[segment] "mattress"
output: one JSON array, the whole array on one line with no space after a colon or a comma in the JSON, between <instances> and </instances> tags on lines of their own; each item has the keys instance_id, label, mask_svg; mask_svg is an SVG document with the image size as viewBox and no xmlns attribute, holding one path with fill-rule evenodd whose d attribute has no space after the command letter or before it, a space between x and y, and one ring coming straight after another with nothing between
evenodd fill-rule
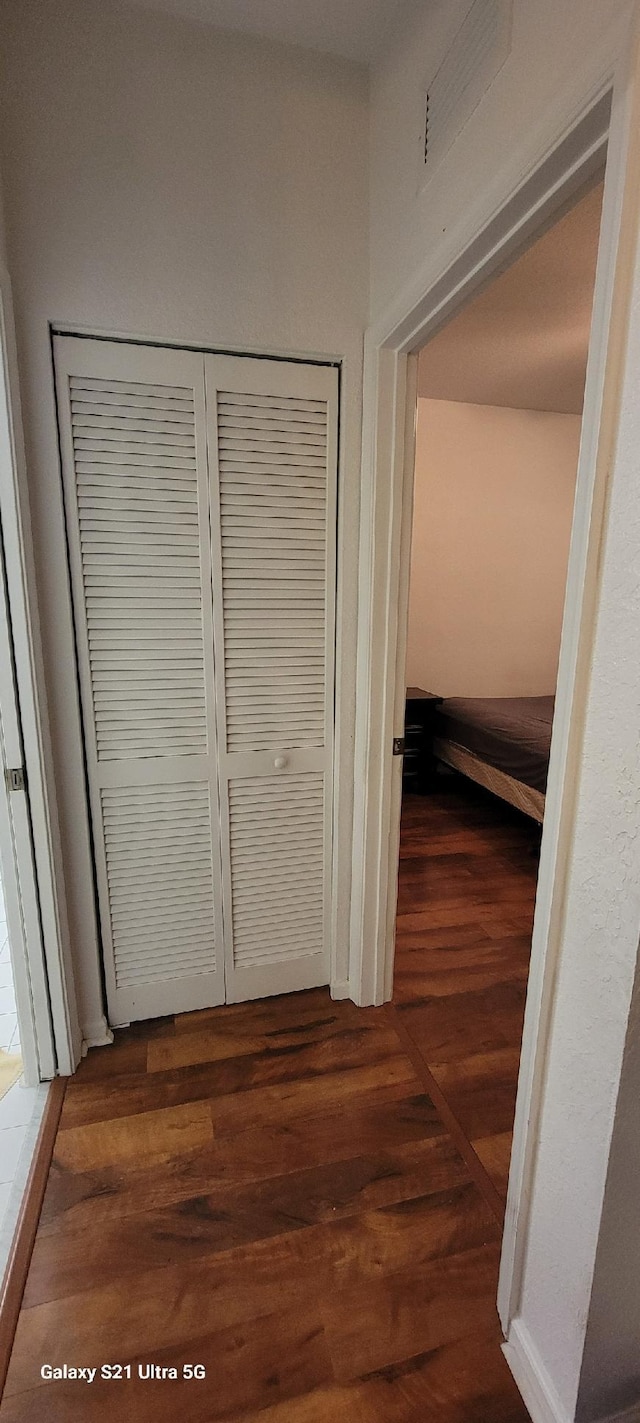
<instances>
[{"instance_id":1,"label":"mattress","mask_svg":"<svg viewBox=\"0 0 640 1423\"><path fill-rule=\"evenodd\" d=\"M471 751L486 762L526 785L544 793L546 788L554 704L553 696L509 698L446 698L434 714L434 733L437 737L455 742Z\"/></svg>"}]
</instances>

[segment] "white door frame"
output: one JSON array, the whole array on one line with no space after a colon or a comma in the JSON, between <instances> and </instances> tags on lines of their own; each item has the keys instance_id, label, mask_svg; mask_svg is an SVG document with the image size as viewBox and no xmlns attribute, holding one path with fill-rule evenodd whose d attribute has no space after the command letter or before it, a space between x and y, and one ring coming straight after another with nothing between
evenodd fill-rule
<instances>
[{"instance_id":1,"label":"white door frame","mask_svg":"<svg viewBox=\"0 0 640 1423\"><path fill-rule=\"evenodd\" d=\"M6 873L10 937L25 1050L25 1069L30 1080L72 1074L81 1056L81 1037L76 1008L57 819L54 812L53 777L40 645L13 315L9 275L0 267L0 505L10 644L15 674L15 693L2 699L2 728L5 752L12 765L25 764L28 793L12 792L5 806L3 860Z\"/></svg>"},{"instance_id":2,"label":"white door frame","mask_svg":"<svg viewBox=\"0 0 640 1423\"><path fill-rule=\"evenodd\" d=\"M14 992L18 1013L23 1076L28 1086L55 1075L55 1056L43 956L38 951L40 944L40 929L32 868L30 827L25 789L10 789L7 778L9 770L23 767L24 756L15 680L15 662L7 596L4 552L0 538L0 860L10 951ZM29 957L27 945L35 942L37 950Z\"/></svg>"},{"instance_id":3,"label":"white door frame","mask_svg":"<svg viewBox=\"0 0 640 1423\"><path fill-rule=\"evenodd\" d=\"M603 523L609 444L615 424L615 402L609 398L610 381L617 378L615 347L624 325L617 294L625 282L622 212L631 121L631 45L628 36L620 51L556 134L554 141L541 146L539 161L490 210L485 192L481 209L470 212L464 231L455 234L438 270L401 298L393 311L366 334L365 355L353 873L350 976L353 997L361 1004L383 1003L392 993L401 793L401 759L392 757L392 737L403 735L407 614L412 514L417 350L562 212L607 162L602 222L552 744L498 1303L505 1335L517 1310L537 1123L562 924L566 871L579 776L578 762L594 617L598 554Z\"/></svg>"}]
</instances>

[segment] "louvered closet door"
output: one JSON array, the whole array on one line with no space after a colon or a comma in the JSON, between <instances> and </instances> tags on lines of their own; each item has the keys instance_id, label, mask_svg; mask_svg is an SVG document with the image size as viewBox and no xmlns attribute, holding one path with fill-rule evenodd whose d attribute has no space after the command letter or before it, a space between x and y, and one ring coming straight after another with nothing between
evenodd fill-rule
<instances>
[{"instance_id":1,"label":"louvered closet door","mask_svg":"<svg viewBox=\"0 0 640 1423\"><path fill-rule=\"evenodd\" d=\"M199 354L58 336L54 345L66 508L102 935L110 1017L113 1024L210 1005L224 1000L219 831L218 826L209 516L203 358Z\"/></svg>"},{"instance_id":2,"label":"louvered closet door","mask_svg":"<svg viewBox=\"0 0 640 1423\"><path fill-rule=\"evenodd\" d=\"M206 378L213 542L214 603L227 1001L234 1001L325 984L330 980L330 893L335 615L337 372L332 368L206 356Z\"/></svg>"}]
</instances>

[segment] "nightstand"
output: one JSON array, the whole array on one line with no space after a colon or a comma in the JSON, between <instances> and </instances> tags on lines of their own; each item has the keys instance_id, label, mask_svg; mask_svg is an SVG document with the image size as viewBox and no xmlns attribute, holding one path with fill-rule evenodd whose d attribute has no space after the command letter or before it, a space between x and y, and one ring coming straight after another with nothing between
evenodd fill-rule
<instances>
[{"instance_id":1,"label":"nightstand","mask_svg":"<svg viewBox=\"0 0 640 1423\"><path fill-rule=\"evenodd\" d=\"M433 752L434 726L434 714L443 701L442 697L416 687L408 687L406 693L405 716L405 748L403 766L403 791L427 794L435 788L435 758Z\"/></svg>"}]
</instances>

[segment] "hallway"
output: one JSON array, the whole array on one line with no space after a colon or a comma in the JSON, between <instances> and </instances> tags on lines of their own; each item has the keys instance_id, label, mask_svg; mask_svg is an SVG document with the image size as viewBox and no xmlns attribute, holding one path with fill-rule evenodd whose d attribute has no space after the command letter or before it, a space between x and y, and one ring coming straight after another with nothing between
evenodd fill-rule
<instances>
[{"instance_id":1,"label":"hallway","mask_svg":"<svg viewBox=\"0 0 640 1423\"><path fill-rule=\"evenodd\" d=\"M526 927L535 875L528 825L498 823L491 806L449 792L406 807L401 871L397 1007L360 1010L322 990L165 1019L120 1032L113 1048L92 1053L69 1084L0 1416L0 1423L128 1418L207 1423L215 1418L250 1423L526 1423L527 1415L502 1356L495 1302L501 1231L499 1220L524 986ZM99 1366L130 1363L132 1379L44 1381L41 1365ZM138 1380L138 1364L171 1368L204 1364L206 1381ZM435 1080L436 1107L424 1086Z\"/></svg>"}]
</instances>

